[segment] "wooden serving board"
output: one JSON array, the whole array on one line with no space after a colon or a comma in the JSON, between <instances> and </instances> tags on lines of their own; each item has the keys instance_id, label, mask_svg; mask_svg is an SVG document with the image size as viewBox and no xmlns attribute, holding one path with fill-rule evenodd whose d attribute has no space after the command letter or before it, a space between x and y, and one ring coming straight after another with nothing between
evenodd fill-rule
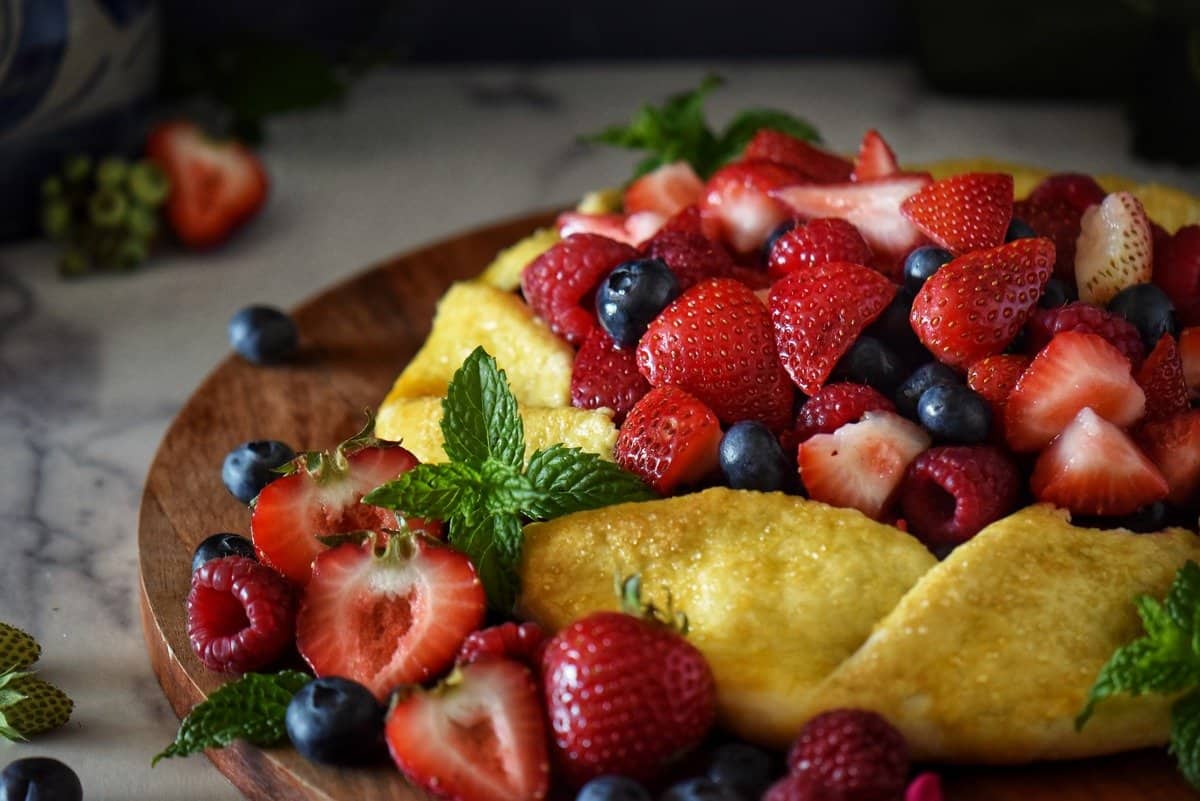
<instances>
[{"instance_id":1,"label":"wooden serving board","mask_svg":"<svg viewBox=\"0 0 1200 801\"><path fill-rule=\"evenodd\" d=\"M205 536L222 530L248 534L248 511L224 490L219 473L224 454L240 441L275 438L303 448L329 447L360 428L364 410L375 409L395 377L419 347L428 332L436 301L451 282L477 274L497 251L553 218L543 213L480 229L388 261L318 295L294 312L303 338L300 358L288 366L264 368L230 357L202 382L167 431L148 474L139 519L140 596L144 632L151 663L175 712L182 716L227 679L204 668L192 653L186 634L184 605L194 548ZM948 768L943 771L948 801L1178 801L1198 797L1181 781L1164 752L1148 751L1080 762L999 768ZM390 768L342 770L310 764L289 748L261 749L241 744L208 753L210 760L252 801L415 801L425 798Z\"/></svg>"}]
</instances>

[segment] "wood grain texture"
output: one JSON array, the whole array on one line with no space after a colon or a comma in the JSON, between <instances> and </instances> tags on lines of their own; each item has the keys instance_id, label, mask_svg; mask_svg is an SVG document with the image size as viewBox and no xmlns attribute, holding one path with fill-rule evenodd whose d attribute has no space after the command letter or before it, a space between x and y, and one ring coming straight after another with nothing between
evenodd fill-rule
<instances>
[{"instance_id":1,"label":"wood grain texture","mask_svg":"<svg viewBox=\"0 0 1200 801\"><path fill-rule=\"evenodd\" d=\"M152 666L175 712L181 716L226 679L202 667L187 642L184 608L192 553L201 540L217 530L249 534L247 510L226 492L220 480L220 465L229 448L249 439L279 439L299 448L325 448L354 432L362 423L364 410L375 409L396 375L426 337L437 299L452 281L476 275L497 251L553 217L545 213L480 229L389 261L315 297L294 312L302 337L300 358L285 367L262 368L231 356L203 381L167 431L148 474L138 521L142 623ZM1156 750L1087 761L1014 768L946 768L947 801L1181 801L1198 798L1178 776L1165 754ZM207 755L241 792L254 801L416 801L426 799L390 768L343 770L309 764L289 748L260 749L240 744ZM168 761L157 770L171 770Z\"/></svg>"}]
</instances>

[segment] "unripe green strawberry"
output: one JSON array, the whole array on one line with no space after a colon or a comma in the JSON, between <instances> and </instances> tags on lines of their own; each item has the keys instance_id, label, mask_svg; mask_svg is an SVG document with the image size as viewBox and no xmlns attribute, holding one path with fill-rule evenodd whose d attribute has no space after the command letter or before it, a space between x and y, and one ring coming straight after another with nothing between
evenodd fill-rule
<instances>
[{"instance_id":1,"label":"unripe green strawberry","mask_svg":"<svg viewBox=\"0 0 1200 801\"><path fill-rule=\"evenodd\" d=\"M60 727L68 721L74 705L70 698L58 688L30 673L13 671L0 675L0 736L12 740L22 740Z\"/></svg>"},{"instance_id":2,"label":"unripe green strawberry","mask_svg":"<svg viewBox=\"0 0 1200 801\"><path fill-rule=\"evenodd\" d=\"M0 621L0 672L27 668L36 662L40 655L40 646L32 636L20 629Z\"/></svg>"}]
</instances>

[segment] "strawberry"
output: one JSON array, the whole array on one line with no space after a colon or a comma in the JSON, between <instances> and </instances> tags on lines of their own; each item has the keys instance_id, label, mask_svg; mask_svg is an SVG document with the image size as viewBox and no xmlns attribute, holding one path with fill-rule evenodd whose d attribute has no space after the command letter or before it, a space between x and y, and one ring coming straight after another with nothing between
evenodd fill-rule
<instances>
[{"instance_id":1,"label":"strawberry","mask_svg":"<svg viewBox=\"0 0 1200 801\"><path fill-rule=\"evenodd\" d=\"M761 160L749 160L726 165L712 175L706 184L701 206L702 215L710 220L719 232L721 238L737 252L748 253L759 249L776 226L789 216L786 207L769 195L772 191L808 180L802 172L780 163Z\"/></svg>"},{"instance_id":2,"label":"strawberry","mask_svg":"<svg viewBox=\"0 0 1200 801\"><path fill-rule=\"evenodd\" d=\"M744 152L744 160L762 159L787 165L799 171L809 181L820 183L838 183L850 180L853 166L849 161L837 155L821 149L788 134L770 129L760 129L748 144Z\"/></svg>"},{"instance_id":3,"label":"strawberry","mask_svg":"<svg viewBox=\"0 0 1200 801\"><path fill-rule=\"evenodd\" d=\"M1182 326L1200 326L1200 225L1189 225L1181 228L1167 241L1161 252L1155 251L1155 261L1152 281L1166 292L1175 307L1177 319Z\"/></svg>"},{"instance_id":4,"label":"strawberry","mask_svg":"<svg viewBox=\"0 0 1200 801\"><path fill-rule=\"evenodd\" d=\"M1200 410L1188 410L1167 418L1148 422L1139 428L1137 438L1146 455L1162 474L1169 488L1167 498L1171 503L1186 509L1193 509L1200 504Z\"/></svg>"},{"instance_id":5,"label":"strawberry","mask_svg":"<svg viewBox=\"0 0 1200 801\"><path fill-rule=\"evenodd\" d=\"M1146 398L1145 417L1148 421L1170 417L1189 408L1189 394L1177 343L1173 336L1168 333L1162 336L1137 373L1136 380L1143 390Z\"/></svg>"},{"instance_id":6,"label":"strawberry","mask_svg":"<svg viewBox=\"0 0 1200 801\"><path fill-rule=\"evenodd\" d=\"M1056 254L1054 275L1074 286L1075 279L1075 260L1076 244L1081 228L1082 210L1075 208L1069 201L1061 199L1049 199L1042 202L1027 200L1017 201L1014 205L1014 216L1026 222L1038 236L1049 238L1054 242Z\"/></svg>"},{"instance_id":7,"label":"strawberry","mask_svg":"<svg viewBox=\"0 0 1200 801\"><path fill-rule=\"evenodd\" d=\"M803 271L790 273L772 286L768 300L776 345L785 370L795 384L808 395L814 394L826 380L837 363L866 327L886 309L898 288L877 272L856 264L834 262Z\"/></svg>"},{"instance_id":8,"label":"strawberry","mask_svg":"<svg viewBox=\"0 0 1200 801\"><path fill-rule=\"evenodd\" d=\"M174 120L158 124L149 134L146 149L148 158L157 164L169 178L170 190L166 204L166 214L173 230L184 245L199 249L217 246L258 213L267 200L268 178L261 162L255 154L236 141L221 141L208 138L200 128L188 121Z\"/></svg>"},{"instance_id":9,"label":"strawberry","mask_svg":"<svg viewBox=\"0 0 1200 801\"><path fill-rule=\"evenodd\" d=\"M588 336L575 357L571 380L571 401L573 406L588 409L607 408L612 409L614 422L619 425L633 405L651 388L638 370L634 348L620 348L602 328L596 328Z\"/></svg>"},{"instance_id":10,"label":"strawberry","mask_svg":"<svg viewBox=\"0 0 1200 801\"><path fill-rule=\"evenodd\" d=\"M686 290L705 279L734 277L743 271L721 245L699 233L661 230L641 246L644 255L661 259L676 277L682 290Z\"/></svg>"},{"instance_id":11,"label":"strawberry","mask_svg":"<svg viewBox=\"0 0 1200 801\"><path fill-rule=\"evenodd\" d=\"M555 754L569 782L576 787L603 774L619 774L643 782L658 777L667 762L702 742L713 723L717 707L714 677L702 654L669 623L655 618L653 608L642 611L637 593L639 582L635 578L625 581L625 606L632 613L600 611L579 619L550 639L542 657L544 696Z\"/></svg>"},{"instance_id":12,"label":"strawberry","mask_svg":"<svg viewBox=\"0 0 1200 801\"><path fill-rule=\"evenodd\" d=\"M1200 326L1186 328L1181 331L1178 344L1184 377L1189 390L1189 395L1193 398L1200 397Z\"/></svg>"},{"instance_id":13,"label":"strawberry","mask_svg":"<svg viewBox=\"0 0 1200 801\"><path fill-rule=\"evenodd\" d=\"M19 741L61 727L67 723L74 708L74 702L59 688L26 671L0 671L0 740L6 739ZM38 798L42 793L31 787L27 798ZM46 797L51 797L51 793L47 792ZM10 786L6 782L5 791Z\"/></svg>"},{"instance_id":14,"label":"strawberry","mask_svg":"<svg viewBox=\"0 0 1200 801\"><path fill-rule=\"evenodd\" d=\"M862 236L852 224L840 218L819 218L799 225L777 239L768 259L768 273L774 280L788 273L806 269L830 262L848 262L865 265L872 263L872 252Z\"/></svg>"},{"instance_id":15,"label":"strawberry","mask_svg":"<svg viewBox=\"0 0 1200 801\"><path fill-rule=\"evenodd\" d=\"M967 386L985 399L991 408L994 421L1003 421L1007 399L1031 360L1028 356L1013 354L1000 354L987 357L971 364L967 370Z\"/></svg>"},{"instance_id":16,"label":"strawberry","mask_svg":"<svg viewBox=\"0 0 1200 801\"><path fill-rule=\"evenodd\" d=\"M1011 175L999 173L965 173L940 180L926 186L902 203L900 211L934 242L958 255L978 250L993 248L1003 243L1013 212L1013 179Z\"/></svg>"},{"instance_id":17,"label":"strawberry","mask_svg":"<svg viewBox=\"0 0 1200 801\"><path fill-rule=\"evenodd\" d=\"M37 662L41 653L41 648L32 635L12 625L0 622L0 673L13 669L22 670Z\"/></svg>"},{"instance_id":18,"label":"strawberry","mask_svg":"<svg viewBox=\"0 0 1200 801\"><path fill-rule=\"evenodd\" d=\"M865 134L856 157L851 177L851 181L865 181L889 177L901 171L893 151L879 133L872 128Z\"/></svg>"},{"instance_id":19,"label":"strawberry","mask_svg":"<svg viewBox=\"0 0 1200 801\"><path fill-rule=\"evenodd\" d=\"M922 234L900 211L901 203L931 182L927 174L914 174L856 183L790 186L776 191L772 194L802 218L837 217L847 220L856 227L876 257L876 266L893 277L898 277L900 265L907 254L925 240Z\"/></svg>"},{"instance_id":20,"label":"strawberry","mask_svg":"<svg viewBox=\"0 0 1200 801\"><path fill-rule=\"evenodd\" d=\"M1125 515L1167 496L1168 484L1160 472L1123 431L1087 406L1078 412L1055 440L1038 458L1030 482L1033 494L1039 501L1051 503L1081 515Z\"/></svg>"},{"instance_id":21,"label":"strawberry","mask_svg":"<svg viewBox=\"0 0 1200 801\"><path fill-rule=\"evenodd\" d=\"M1019 239L989 250L977 251L958 257L942 267L924 283L912 304L910 323L921 342L942 362L961 369L984 357L1001 352L1013 339L1034 309L1043 288L1051 275L1054 259L1053 244L1046 238Z\"/></svg>"},{"instance_id":22,"label":"strawberry","mask_svg":"<svg viewBox=\"0 0 1200 801\"><path fill-rule=\"evenodd\" d=\"M295 584L302 586L308 582L313 561L325 548L318 537L374 528L395 529L398 525L395 512L359 503L366 493L408 471L417 464L416 457L397 445L374 445L350 451L343 445L333 452L305 455L299 458L292 473L272 481L258 496L251 517L251 536L260 561L278 571ZM436 535L441 525L415 519L407 520L408 525Z\"/></svg>"},{"instance_id":23,"label":"strawberry","mask_svg":"<svg viewBox=\"0 0 1200 801\"><path fill-rule=\"evenodd\" d=\"M884 519L892 505L909 464L932 444L929 435L918 425L893 412L870 411L858 422L844 425L831 434L817 434L800 444L797 458L800 477L810 498L836 506L854 508L875 519Z\"/></svg>"},{"instance_id":24,"label":"strawberry","mask_svg":"<svg viewBox=\"0 0 1200 801\"><path fill-rule=\"evenodd\" d=\"M650 324L637 347L638 368L652 386L674 385L687 391L706 404L723 423L730 424L744 420L757 420L778 431L790 422L794 393L776 354L770 314L749 288L733 279L711 279L690 288L668 306Z\"/></svg>"},{"instance_id":25,"label":"strawberry","mask_svg":"<svg viewBox=\"0 0 1200 801\"><path fill-rule=\"evenodd\" d=\"M628 414L618 434L614 449L615 462L635 474L660 494L669 494L677 487L696 483L714 470L718 463L718 448L722 433L717 416L697 398L674 386L666 385L652 389L635 404Z\"/></svg>"},{"instance_id":26,"label":"strawberry","mask_svg":"<svg viewBox=\"0 0 1200 801\"><path fill-rule=\"evenodd\" d=\"M1136 284L1150 282L1153 269L1152 236L1149 220L1140 202L1131 193L1119 192L1108 195L1102 203L1085 211L1081 219L1081 231L1077 241L1075 261L1075 276L1081 301L1104 305L1123 289Z\"/></svg>"},{"instance_id":27,"label":"strawberry","mask_svg":"<svg viewBox=\"0 0 1200 801\"><path fill-rule=\"evenodd\" d=\"M635 247L655 234L665 222L666 218L656 212L644 211L632 214L610 213L587 213L568 211L560 214L555 222L561 240L576 234L592 234Z\"/></svg>"},{"instance_id":28,"label":"strawberry","mask_svg":"<svg viewBox=\"0 0 1200 801\"><path fill-rule=\"evenodd\" d=\"M385 736L393 761L410 782L440 797L454 801L541 801L549 791L549 769L545 726L536 683L530 669L515 661L491 659L462 666L432 691L412 687L401 692L387 716Z\"/></svg>"},{"instance_id":29,"label":"strawberry","mask_svg":"<svg viewBox=\"0 0 1200 801\"><path fill-rule=\"evenodd\" d=\"M318 677L333 675L359 681L383 701L397 685L427 681L450 666L467 635L482 626L486 609L486 596L472 564L464 554L417 534L392 532L381 554L376 552L376 537L370 536L363 544L345 543L318 555L296 618L296 640L299 651Z\"/></svg>"},{"instance_id":30,"label":"strawberry","mask_svg":"<svg viewBox=\"0 0 1200 801\"><path fill-rule=\"evenodd\" d=\"M1060 173L1048 176L1031 191L1027 198L1030 202L1040 205L1056 202L1066 202L1081 214L1091 206L1100 204L1104 199L1106 193L1094 179L1086 175L1075 173Z\"/></svg>"},{"instance_id":31,"label":"strawberry","mask_svg":"<svg viewBox=\"0 0 1200 801\"><path fill-rule=\"evenodd\" d=\"M629 214L646 211L653 212L665 218L670 218L688 206L700 200L705 185L687 161L665 164L633 181L625 190L623 197L624 211Z\"/></svg>"},{"instance_id":32,"label":"strawberry","mask_svg":"<svg viewBox=\"0 0 1200 801\"><path fill-rule=\"evenodd\" d=\"M1119 426L1129 426L1143 415L1146 403L1145 395L1131 375L1129 362L1116 348L1099 336L1075 331L1060 333L1034 358L1009 395L1005 411L1005 431L1009 446L1016 452L1029 452L1041 449L1063 430L1084 406Z\"/></svg>"},{"instance_id":33,"label":"strawberry","mask_svg":"<svg viewBox=\"0 0 1200 801\"><path fill-rule=\"evenodd\" d=\"M533 260L522 272L521 285L526 300L534 312L549 324L550 328L573 345L581 345L591 331L599 327L595 319L594 298L597 287L609 272L619 264L637 258L637 251L629 245L592 233L570 234Z\"/></svg>"}]
</instances>

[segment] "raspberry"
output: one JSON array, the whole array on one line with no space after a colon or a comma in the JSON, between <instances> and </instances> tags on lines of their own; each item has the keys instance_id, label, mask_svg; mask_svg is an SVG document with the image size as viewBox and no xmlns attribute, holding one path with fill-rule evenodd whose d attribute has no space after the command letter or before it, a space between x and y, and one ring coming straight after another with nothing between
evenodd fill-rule
<instances>
[{"instance_id":1,"label":"raspberry","mask_svg":"<svg viewBox=\"0 0 1200 801\"><path fill-rule=\"evenodd\" d=\"M637 257L637 251L630 246L595 234L581 233L570 235L533 260L523 271L521 280L524 296L535 313L549 324L552 330L577 347L597 325L593 304L595 290L606 275L619 264Z\"/></svg>"},{"instance_id":2,"label":"raspberry","mask_svg":"<svg viewBox=\"0 0 1200 801\"><path fill-rule=\"evenodd\" d=\"M277 660L293 641L296 603L291 585L282 576L248 557L230 556L209 561L193 573L191 589L187 599L187 629L192 648L205 666L214 671L242 673L262 668Z\"/></svg>"},{"instance_id":3,"label":"raspberry","mask_svg":"<svg viewBox=\"0 0 1200 801\"><path fill-rule=\"evenodd\" d=\"M539 667L542 653L546 640L545 633L538 624L531 622L518 623L506 622L505 623L476 631L468 635L461 646L457 659L458 663L465 664L474 662L484 658L504 658L522 662L536 671Z\"/></svg>"},{"instance_id":4,"label":"raspberry","mask_svg":"<svg viewBox=\"0 0 1200 801\"><path fill-rule=\"evenodd\" d=\"M1037 235L1049 238L1055 243L1056 252L1055 276L1074 285L1074 263L1077 240L1081 230L1082 211L1066 200L1053 198L1038 203L1028 200L1017 201L1014 205L1014 217L1023 220L1032 228Z\"/></svg>"},{"instance_id":5,"label":"raspberry","mask_svg":"<svg viewBox=\"0 0 1200 801\"><path fill-rule=\"evenodd\" d=\"M794 435L798 444L817 434L832 433L845 424L856 422L868 411L896 411L892 402L871 386L853 383L834 383L823 386L803 404L798 413L794 428Z\"/></svg>"},{"instance_id":6,"label":"raspberry","mask_svg":"<svg viewBox=\"0 0 1200 801\"><path fill-rule=\"evenodd\" d=\"M901 505L911 533L929 545L952 545L966 541L984 527L1012 511L1018 503L1022 481L1018 469L1004 452L992 446L949 446L932 448L917 456L910 465L900 488Z\"/></svg>"},{"instance_id":7,"label":"raspberry","mask_svg":"<svg viewBox=\"0 0 1200 801\"><path fill-rule=\"evenodd\" d=\"M870 264L873 257L870 249L857 228L847 221L839 218L818 218L798 226L779 238L772 249L768 260L768 270L771 277L778 278L788 273L832 262L848 262L864 265Z\"/></svg>"},{"instance_id":8,"label":"raspberry","mask_svg":"<svg viewBox=\"0 0 1200 801\"><path fill-rule=\"evenodd\" d=\"M788 767L795 775L810 774L828 789L840 793L831 797L844 801L891 801L903 792L909 765L909 752L903 736L881 716L868 710L852 709L838 709L823 713L806 723L788 755ZM791 796L778 796L782 800Z\"/></svg>"},{"instance_id":9,"label":"raspberry","mask_svg":"<svg viewBox=\"0 0 1200 801\"><path fill-rule=\"evenodd\" d=\"M733 277L737 266L730 255L719 245L701 234L678 230L672 230L658 233L642 246L645 256L658 258L665 262L675 275L683 292L706 278Z\"/></svg>"},{"instance_id":10,"label":"raspberry","mask_svg":"<svg viewBox=\"0 0 1200 801\"><path fill-rule=\"evenodd\" d=\"M763 797L761 801L846 801L849 797L842 791L825 785L816 777L809 773L800 773L787 776L772 785Z\"/></svg>"},{"instance_id":11,"label":"raspberry","mask_svg":"<svg viewBox=\"0 0 1200 801\"><path fill-rule=\"evenodd\" d=\"M598 327L590 333L576 355L571 378L571 401L573 406L587 409L608 408L614 411L613 422L619 426L637 401L650 390L650 386L638 370L634 348L623 349L616 345L606 331Z\"/></svg>"},{"instance_id":12,"label":"raspberry","mask_svg":"<svg viewBox=\"0 0 1200 801\"><path fill-rule=\"evenodd\" d=\"M704 231L699 205L692 204L685 207L669 218L664 223L657 231L656 236L671 232L703 235Z\"/></svg>"},{"instance_id":13,"label":"raspberry","mask_svg":"<svg viewBox=\"0 0 1200 801\"><path fill-rule=\"evenodd\" d=\"M1061 307L1035 310L1028 322L1029 344L1032 353L1039 351L1058 333L1066 331L1079 331L1100 336L1123 353L1136 371L1145 357L1145 348L1137 328L1124 318L1100 308L1083 302L1073 302Z\"/></svg>"}]
</instances>

